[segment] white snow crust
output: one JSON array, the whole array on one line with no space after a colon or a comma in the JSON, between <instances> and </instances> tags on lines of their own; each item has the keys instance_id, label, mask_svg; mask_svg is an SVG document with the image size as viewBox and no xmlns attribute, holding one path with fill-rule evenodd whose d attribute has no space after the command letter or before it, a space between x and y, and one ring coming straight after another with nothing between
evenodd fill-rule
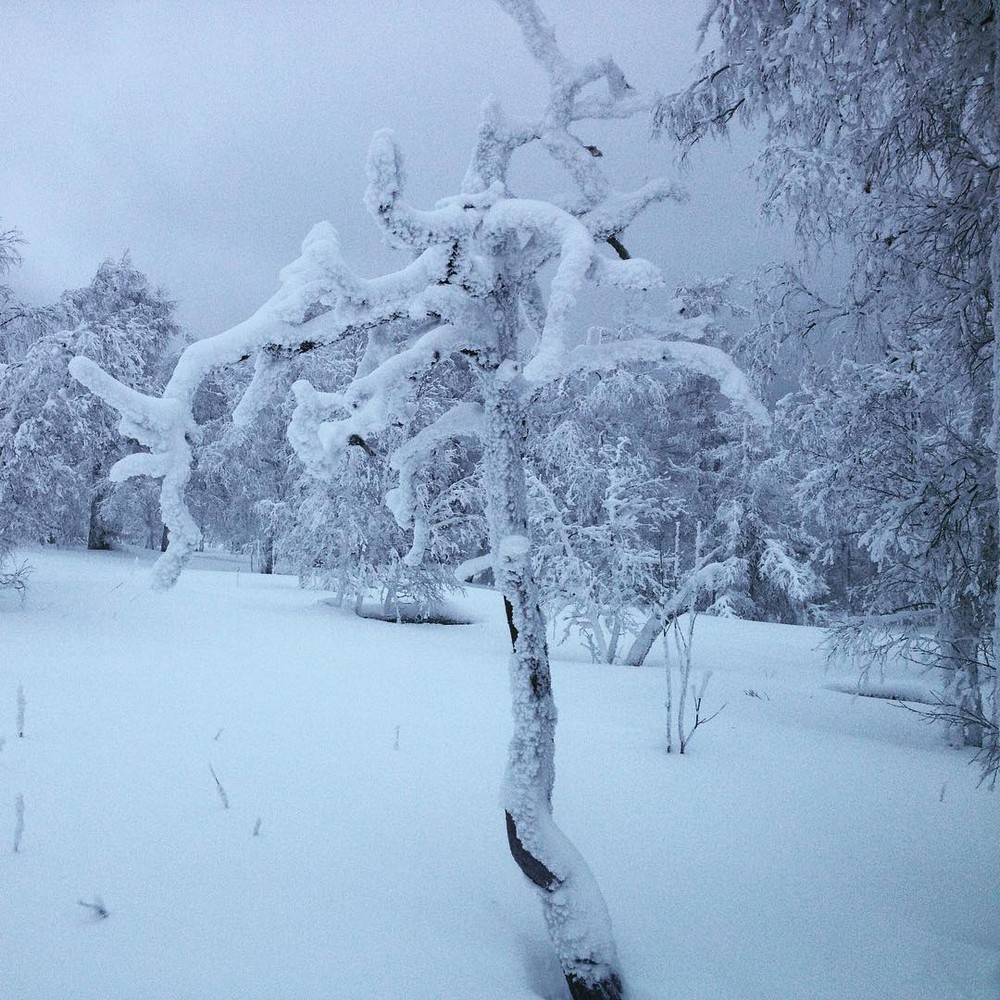
<instances>
[{"instance_id":1,"label":"white snow crust","mask_svg":"<svg viewBox=\"0 0 1000 1000\"><path fill-rule=\"evenodd\" d=\"M20 1000L164 1000L275 999L535 1000L565 995L539 908L508 855L496 785L510 723L505 671L506 629L498 595L472 588L457 599L471 627L399 626L358 619L297 588L294 578L237 573L230 556L202 552L168 595L147 590L148 555L47 550L25 552L34 569L26 605L0 595L4 647L0 673L0 823L2 994ZM634 1000L969 1000L996 996L1000 960L995 918L1000 897L996 844L1000 798L976 787L976 771L917 717L882 700L833 692L818 630L700 617L696 626L695 672L714 671L706 700L725 707L683 758L662 752L662 667L599 667L582 646L555 644L553 670L560 711L558 817L599 879L613 917L621 963ZM24 830L19 854L12 853L17 795L24 795ZM18 685L26 692L25 738L13 735ZM900 668L884 680L903 691L917 680ZM110 913L103 921L78 903L99 897ZM225 786L231 808L223 809L208 764Z\"/></svg>"}]
</instances>

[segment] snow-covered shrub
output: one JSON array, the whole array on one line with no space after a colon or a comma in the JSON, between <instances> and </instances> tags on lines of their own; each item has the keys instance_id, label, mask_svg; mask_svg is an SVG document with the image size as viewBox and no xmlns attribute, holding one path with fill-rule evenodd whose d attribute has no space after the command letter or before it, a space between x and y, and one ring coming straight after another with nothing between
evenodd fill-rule
<instances>
[{"instance_id":1,"label":"snow-covered shrub","mask_svg":"<svg viewBox=\"0 0 1000 1000\"><path fill-rule=\"evenodd\" d=\"M17 594L23 600L27 590L27 584L31 571L31 566L24 560L18 561L16 554L12 545L0 536L0 589L8 589Z\"/></svg>"}]
</instances>

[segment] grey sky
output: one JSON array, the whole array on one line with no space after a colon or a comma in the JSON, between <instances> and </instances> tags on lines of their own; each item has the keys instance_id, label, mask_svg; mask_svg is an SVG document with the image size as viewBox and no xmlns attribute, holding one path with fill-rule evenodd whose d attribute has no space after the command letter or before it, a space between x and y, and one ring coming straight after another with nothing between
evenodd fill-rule
<instances>
[{"instance_id":1,"label":"grey sky","mask_svg":"<svg viewBox=\"0 0 1000 1000\"><path fill-rule=\"evenodd\" d=\"M510 110L531 112L543 94L541 74L525 53L515 26L488 0L391 0L379 6L357 0L228 2L39 0L5 5L0 50L6 96L0 111L0 220L21 229L28 241L15 287L34 302L87 282L101 259L130 250L135 263L181 302L181 320L197 334L216 332L244 318L274 290L279 269L294 257L311 224L327 218L339 229L348 258L365 274L388 262L362 206L365 154L371 132L386 125L397 130L406 156L410 200L424 205L458 190L484 96L498 96ZM755 221L755 194L743 168L748 156L718 147L703 154L685 178L693 196L689 206L660 208L635 226L627 241L634 252L653 258L673 279L696 273L746 272L773 254L774 234L763 237ZM668 92L690 79L701 0L542 0L567 54L578 59L611 53L638 87ZM594 131L621 186L669 171L673 152L633 128L628 132ZM544 180L529 161L520 175L526 192Z\"/></svg>"}]
</instances>

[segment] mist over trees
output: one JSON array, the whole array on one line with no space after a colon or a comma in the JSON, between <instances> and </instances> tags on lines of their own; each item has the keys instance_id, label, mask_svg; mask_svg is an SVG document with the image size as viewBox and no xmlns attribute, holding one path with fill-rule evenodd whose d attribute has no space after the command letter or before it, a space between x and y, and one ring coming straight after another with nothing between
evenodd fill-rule
<instances>
[{"instance_id":1,"label":"mist over trees","mask_svg":"<svg viewBox=\"0 0 1000 1000\"><path fill-rule=\"evenodd\" d=\"M1000 683L997 675L1000 364L994 340L996 295L1000 293L998 31L993 4L713 1L704 18L705 55L697 82L668 98L639 94L613 59L574 64L534 0L499 0L549 81L548 105L527 122L486 101L463 184L428 209L407 203L401 145L388 130L373 136L364 201L400 269L368 279L349 268L332 225L314 226L273 297L241 325L192 343L174 321L174 303L125 257L101 263L91 283L46 306L26 306L0 283L0 584L25 579L9 568L15 543L168 546L154 573L158 587L172 586L195 550L206 544L252 555L256 570L296 573L302 585L330 591L339 605L392 620L427 620L440 612L457 580L485 582L503 593L511 644L514 727L504 788L505 823L511 855L535 890L572 997L609 999L625 995L609 916L594 876L553 819L555 720L546 638L552 628L579 634L596 663L642 664L659 638L687 612L827 627L834 647L867 673L900 656L936 677L935 717L948 741L977 753L988 778L1000 769ZM684 197L673 178L620 192L587 135L588 122L636 119L638 142L656 136L664 158L742 126L764 129L758 172L765 211L792 220L804 253L801 263L779 262L751 285L717 274L654 298L663 276L628 240L629 223ZM573 188L538 200L518 197L508 174L525 147L540 148ZM576 301L587 285L616 306L614 323L581 327ZM839 288L817 290L808 265L827 254L849 263ZM0 231L0 281L26 251L15 229Z\"/></svg>"}]
</instances>

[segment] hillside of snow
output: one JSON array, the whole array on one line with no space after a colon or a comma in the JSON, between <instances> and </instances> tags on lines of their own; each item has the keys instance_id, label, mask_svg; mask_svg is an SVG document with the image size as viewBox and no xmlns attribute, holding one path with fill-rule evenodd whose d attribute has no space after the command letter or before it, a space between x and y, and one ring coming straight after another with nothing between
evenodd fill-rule
<instances>
[{"instance_id":1,"label":"hillside of snow","mask_svg":"<svg viewBox=\"0 0 1000 1000\"><path fill-rule=\"evenodd\" d=\"M26 603L0 593L0 927L0 996L14 1000L524 1000L567 996L534 898L508 855L499 792L509 726L505 626L498 597L475 589L456 599L472 625L399 625L358 619L284 577L261 577L204 561L165 595L149 591L149 565L134 554L33 550L25 554L34 567ZM978 770L915 715L882 700L849 696L853 668L827 665L818 630L701 618L695 632L696 671L713 670L705 707L722 713L696 733L686 757L664 754L662 651L644 668L594 666L575 644L555 648L554 687L560 714L555 814L594 869L612 912L628 986L635 1000L976 1000L1000 997L1000 796L977 786ZM16 736L18 686L24 693L24 737Z\"/></svg>"}]
</instances>

